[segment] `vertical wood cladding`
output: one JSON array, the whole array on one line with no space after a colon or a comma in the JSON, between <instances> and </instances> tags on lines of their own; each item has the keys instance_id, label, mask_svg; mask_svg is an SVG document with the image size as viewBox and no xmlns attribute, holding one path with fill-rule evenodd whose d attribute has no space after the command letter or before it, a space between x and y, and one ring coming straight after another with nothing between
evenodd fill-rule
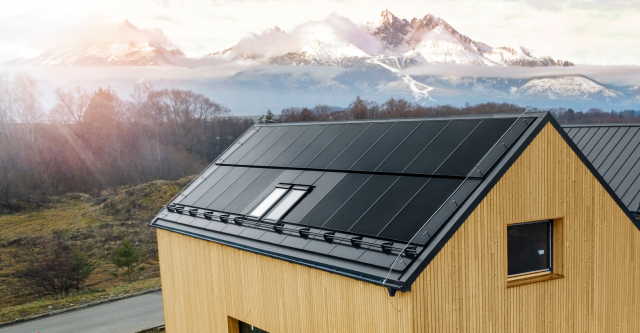
<instances>
[{"instance_id":1,"label":"vertical wood cladding","mask_svg":"<svg viewBox=\"0 0 640 333\"><path fill-rule=\"evenodd\" d=\"M168 332L229 332L229 316L274 333L303 332L414 332L418 333L471 332L640 332L640 233L550 124L546 126L476 209L415 282L411 291L389 297L385 288L341 276L158 229L158 236L166 325ZM561 218L563 247L554 251L556 255L562 255L562 273L564 278L507 288L507 271L506 234L508 224L526 221Z\"/></svg>"}]
</instances>

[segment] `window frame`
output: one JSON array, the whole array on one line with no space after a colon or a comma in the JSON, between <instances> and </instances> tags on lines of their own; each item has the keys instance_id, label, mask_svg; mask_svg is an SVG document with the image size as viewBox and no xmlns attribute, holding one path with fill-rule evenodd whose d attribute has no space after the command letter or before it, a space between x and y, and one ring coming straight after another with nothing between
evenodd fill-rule
<instances>
[{"instance_id":1,"label":"window frame","mask_svg":"<svg viewBox=\"0 0 640 333\"><path fill-rule=\"evenodd\" d=\"M257 204L253 208L245 217L246 219L265 223L276 224L281 224L284 217L299 204L300 201L311 191L313 187L308 185L286 184L281 184L275 185L275 188L263 199ZM266 219L272 212L278 208L293 191L304 191L290 206L285 208L285 211L276 219ZM272 195L277 189L285 189L285 192L273 203L258 217L257 215L251 215L256 209L262 205L264 201Z\"/></svg>"},{"instance_id":2,"label":"window frame","mask_svg":"<svg viewBox=\"0 0 640 333\"><path fill-rule=\"evenodd\" d=\"M506 272L507 288L533 283L552 280L565 277L562 274L563 269L564 245L563 234L564 236L564 218L549 218L537 220L533 220L511 223L507 224L507 228L505 228L505 242ZM516 225L531 224L534 223L549 223L549 269L538 270L509 275L508 270L508 227Z\"/></svg>"}]
</instances>

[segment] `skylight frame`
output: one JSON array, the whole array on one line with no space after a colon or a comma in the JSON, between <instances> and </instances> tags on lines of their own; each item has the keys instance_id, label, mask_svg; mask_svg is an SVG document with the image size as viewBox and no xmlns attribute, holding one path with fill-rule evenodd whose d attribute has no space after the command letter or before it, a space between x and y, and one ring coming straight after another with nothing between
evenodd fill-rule
<instances>
[{"instance_id":1,"label":"skylight frame","mask_svg":"<svg viewBox=\"0 0 640 333\"><path fill-rule=\"evenodd\" d=\"M296 207L299 202L311 191L312 186L305 185L283 184L278 184L270 194L253 208L250 213L244 217L248 219L273 224L280 224L285 216ZM273 196L276 191L281 191L285 190L277 197L278 198L269 204L267 200ZM254 212L266 203L268 203L268 207L262 209L256 213ZM281 211L275 216L270 216L278 210Z\"/></svg>"}]
</instances>

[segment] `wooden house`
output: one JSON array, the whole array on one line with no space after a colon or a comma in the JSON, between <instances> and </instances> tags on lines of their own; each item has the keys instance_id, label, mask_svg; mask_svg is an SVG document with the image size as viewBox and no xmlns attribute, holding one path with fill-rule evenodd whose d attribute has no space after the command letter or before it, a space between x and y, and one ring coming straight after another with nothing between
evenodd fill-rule
<instances>
[{"instance_id":1,"label":"wooden house","mask_svg":"<svg viewBox=\"0 0 640 333\"><path fill-rule=\"evenodd\" d=\"M166 327L168 332L437 332L640 332L640 223L549 113L527 113L520 115L488 115L461 117L254 125L175 198L150 222L157 230Z\"/></svg>"}]
</instances>

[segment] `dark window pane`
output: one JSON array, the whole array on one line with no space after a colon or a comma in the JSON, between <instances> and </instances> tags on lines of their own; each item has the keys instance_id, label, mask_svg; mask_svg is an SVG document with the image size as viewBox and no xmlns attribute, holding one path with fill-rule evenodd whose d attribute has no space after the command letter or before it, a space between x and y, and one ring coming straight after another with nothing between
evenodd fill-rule
<instances>
[{"instance_id":1,"label":"dark window pane","mask_svg":"<svg viewBox=\"0 0 640 333\"><path fill-rule=\"evenodd\" d=\"M551 222L545 221L546 222L527 223L508 226L508 274L511 275L541 270L550 269L551 258L550 251L550 247L551 233L550 235Z\"/></svg>"},{"instance_id":2,"label":"dark window pane","mask_svg":"<svg viewBox=\"0 0 640 333\"><path fill-rule=\"evenodd\" d=\"M239 325L239 333L268 333L268 332L241 321L238 321Z\"/></svg>"}]
</instances>

